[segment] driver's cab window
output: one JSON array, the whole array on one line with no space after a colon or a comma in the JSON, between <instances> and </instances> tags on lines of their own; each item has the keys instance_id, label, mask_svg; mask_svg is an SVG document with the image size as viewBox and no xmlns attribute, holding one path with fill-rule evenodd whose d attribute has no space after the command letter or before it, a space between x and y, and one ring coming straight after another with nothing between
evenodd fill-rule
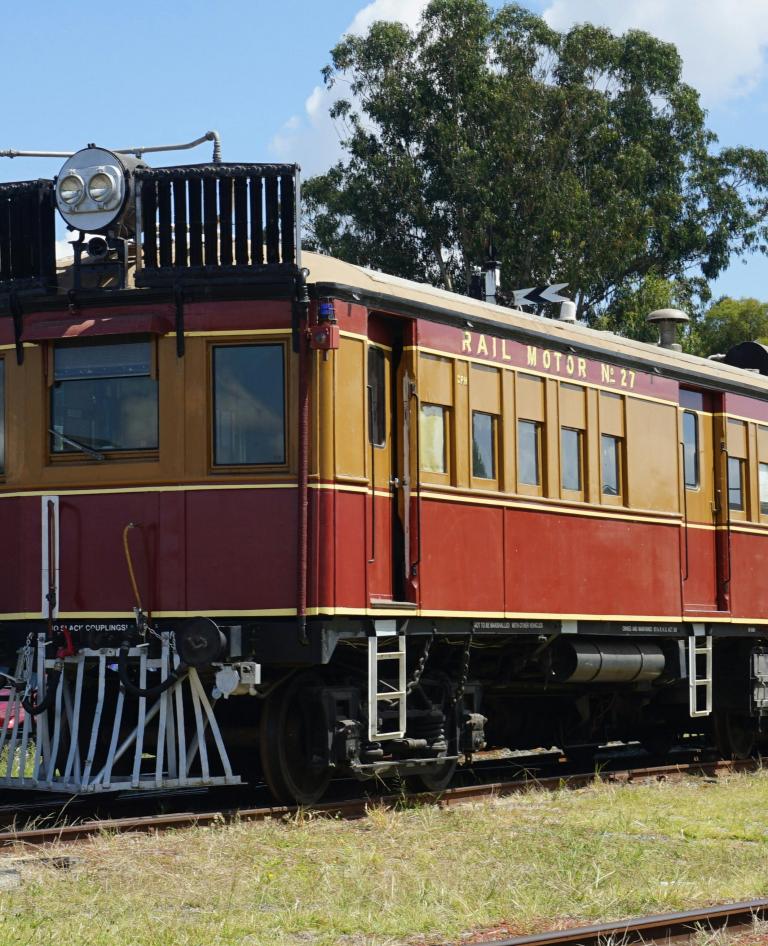
<instances>
[{"instance_id":1,"label":"driver's cab window","mask_svg":"<svg viewBox=\"0 0 768 946\"><path fill-rule=\"evenodd\" d=\"M102 453L154 450L158 449L158 384L155 371L153 342L149 339L111 340L97 342L59 343L53 349L50 428L50 451L55 455L80 453L98 459Z\"/></svg>"}]
</instances>

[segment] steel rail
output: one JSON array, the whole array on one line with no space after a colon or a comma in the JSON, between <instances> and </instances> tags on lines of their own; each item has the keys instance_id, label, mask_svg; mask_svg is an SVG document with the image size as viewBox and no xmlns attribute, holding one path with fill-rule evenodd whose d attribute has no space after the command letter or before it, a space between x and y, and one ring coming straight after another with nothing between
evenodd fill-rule
<instances>
[{"instance_id":1,"label":"steel rail","mask_svg":"<svg viewBox=\"0 0 768 946\"><path fill-rule=\"evenodd\" d=\"M738 761L720 761L682 763L651 767L542 777L527 776L512 780L449 788L440 793L399 794L319 803L308 809L291 806L223 809L199 812L189 811L137 817L85 821L81 823L17 830L0 830L0 848L22 845L37 846L55 843L71 843L104 833L147 833L191 827L201 827L236 821L257 821L295 817L303 812L326 817L363 818L373 808L395 808L412 803L435 804L443 808L487 798L500 797L538 790L553 791L583 787L596 781L618 783L655 779L677 779L692 775L714 775L721 772L753 771L759 764L752 760Z\"/></svg>"},{"instance_id":2,"label":"steel rail","mask_svg":"<svg viewBox=\"0 0 768 946\"><path fill-rule=\"evenodd\" d=\"M634 944L669 944L677 942L688 942L701 931L712 932L726 928L731 929L751 925L755 919L765 919L768 915L768 899L755 899L746 901L711 906L673 913L655 915L582 927L577 927L492 941L475 942L472 946L601 946L614 942L626 946Z\"/></svg>"}]
</instances>

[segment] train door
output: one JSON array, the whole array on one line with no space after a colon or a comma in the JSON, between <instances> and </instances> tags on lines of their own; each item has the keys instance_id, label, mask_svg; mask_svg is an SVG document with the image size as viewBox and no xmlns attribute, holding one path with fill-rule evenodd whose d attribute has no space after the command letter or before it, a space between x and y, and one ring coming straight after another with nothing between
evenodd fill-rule
<instances>
[{"instance_id":1,"label":"train door","mask_svg":"<svg viewBox=\"0 0 768 946\"><path fill-rule=\"evenodd\" d=\"M686 613L725 612L729 610L727 530L718 527L728 524L728 507L725 490L725 454L722 448L722 394L680 389L681 488L684 519L681 541L681 568L683 607Z\"/></svg>"},{"instance_id":2,"label":"train door","mask_svg":"<svg viewBox=\"0 0 768 946\"><path fill-rule=\"evenodd\" d=\"M409 561L411 500L410 466L411 380L404 356L404 325L399 321L371 315L369 321L368 375L367 382L368 414L369 484L367 562L368 593L372 606L385 606L389 603L404 603L410 600Z\"/></svg>"}]
</instances>

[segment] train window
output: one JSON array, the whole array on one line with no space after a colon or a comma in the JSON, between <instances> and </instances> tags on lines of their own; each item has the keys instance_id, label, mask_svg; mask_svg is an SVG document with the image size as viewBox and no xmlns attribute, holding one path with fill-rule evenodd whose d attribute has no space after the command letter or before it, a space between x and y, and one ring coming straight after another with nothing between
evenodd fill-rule
<instances>
[{"instance_id":1,"label":"train window","mask_svg":"<svg viewBox=\"0 0 768 946\"><path fill-rule=\"evenodd\" d=\"M541 423L525 420L518 420L518 479L520 484L535 486L541 485Z\"/></svg>"},{"instance_id":2,"label":"train window","mask_svg":"<svg viewBox=\"0 0 768 946\"><path fill-rule=\"evenodd\" d=\"M744 506L744 461L736 457L728 457L728 493L729 509L734 510L743 510Z\"/></svg>"},{"instance_id":3,"label":"train window","mask_svg":"<svg viewBox=\"0 0 768 946\"><path fill-rule=\"evenodd\" d=\"M496 419L493 415L473 410L472 415L473 436L472 449L472 471L474 477L492 480L496 478L496 451L495 447Z\"/></svg>"},{"instance_id":4,"label":"train window","mask_svg":"<svg viewBox=\"0 0 768 946\"><path fill-rule=\"evenodd\" d=\"M696 489L700 483L699 462L699 442L698 419L696 414L686 410L683 414L684 479L686 489Z\"/></svg>"},{"instance_id":5,"label":"train window","mask_svg":"<svg viewBox=\"0 0 768 946\"><path fill-rule=\"evenodd\" d=\"M420 438L421 470L425 472L445 474L447 470L446 453L446 408L441 405L421 403L420 411L419 432Z\"/></svg>"},{"instance_id":6,"label":"train window","mask_svg":"<svg viewBox=\"0 0 768 946\"><path fill-rule=\"evenodd\" d=\"M760 511L761 515L768 515L768 463L759 463L759 489Z\"/></svg>"},{"instance_id":7,"label":"train window","mask_svg":"<svg viewBox=\"0 0 768 946\"><path fill-rule=\"evenodd\" d=\"M213 347L214 441L214 464L219 465L257 465L285 463L285 402L284 349L282 345L223 345Z\"/></svg>"},{"instance_id":8,"label":"train window","mask_svg":"<svg viewBox=\"0 0 768 946\"><path fill-rule=\"evenodd\" d=\"M582 461L583 451L581 430L563 427L561 431L561 485L563 490L582 491Z\"/></svg>"},{"instance_id":9,"label":"train window","mask_svg":"<svg viewBox=\"0 0 768 946\"><path fill-rule=\"evenodd\" d=\"M386 438L386 417L385 352L380 348L372 346L368 348L368 398L369 420L369 442L376 446L383 446Z\"/></svg>"},{"instance_id":10,"label":"train window","mask_svg":"<svg viewBox=\"0 0 768 946\"><path fill-rule=\"evenodd\" d=\"M148 340L111 340L101 342L65 343L54 346L53 354L53 379L51 397L51 452L57 454L105 452L158 449L158 383L153 371L153 344Z\"/></svg>"},{"instance_id":11,"label":"train window","mask_svg":"<svg viewBox=\"0 0 768 946\"><path fill-rule=\"evenodd\" d=\"M606 434L601 434L601 441L602 493L606 496L616 497L621 495L621 438Z\"/></svg>"},{"instance_id":12,"label":"train window","mask_svg":"<svg viewBox=\"0 0 768 946\"><path fill-rule=\"evenodd\" d=\"M681 407L699 411L704 411L704 397L703 393L682 388L679 390L679 402Z\"/></svg>"}]
</instances>

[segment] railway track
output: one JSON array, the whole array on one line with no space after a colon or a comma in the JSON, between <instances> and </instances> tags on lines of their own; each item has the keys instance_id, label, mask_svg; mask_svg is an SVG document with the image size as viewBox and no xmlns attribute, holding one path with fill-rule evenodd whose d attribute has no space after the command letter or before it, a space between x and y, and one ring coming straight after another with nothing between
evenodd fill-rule
<instances>
[{"instance_id":1,"label":"railway track","mask_svg":"<svg viewBox=\"0 0 768 946\"><path fill-rule=\"evenodd\" d=\"M674 779L693 775L714 776L728 772L754 770L758 764L754 761L695 760L690 762L651 766L626 767L621 769L562 774L538 777L529 774L512 779L452 787L438 794L426 793L407 793L387 794L320 803L306 811L315 816L354 818L364 817L371 807L394 808L410 804L435 804L445 807L467 803L489 797L501 797L526 791L584 787L597 779L616 783L656 779ZM296 807L266 805L261 807L219 807L214 810L197 810L119 818L98 818L32 827L16 827L19 821L18 812L14 823L0 830L0 849L18 845L37 846L55 843L73 843L104 832L155 832L197 826L205 826L232 821L257 821L295 817L302 810Z\"/></svg>"},{"instance_id":2,"label":"railway track","mask_svg":"<svg viewBox=\"0 0 768 946\"><path fill-rule=\"evenodd\" d=\"M501 940L475 941L473 946L605 946L610 943L619 946L688 943L703 931L709 933L726 929L730 932L737 932L751 927L754 921L768 918L768 899L756 899L741 902L705 907L681 912L649 916L615 922L515 937Z\"/></svg>"}]
</instances>

